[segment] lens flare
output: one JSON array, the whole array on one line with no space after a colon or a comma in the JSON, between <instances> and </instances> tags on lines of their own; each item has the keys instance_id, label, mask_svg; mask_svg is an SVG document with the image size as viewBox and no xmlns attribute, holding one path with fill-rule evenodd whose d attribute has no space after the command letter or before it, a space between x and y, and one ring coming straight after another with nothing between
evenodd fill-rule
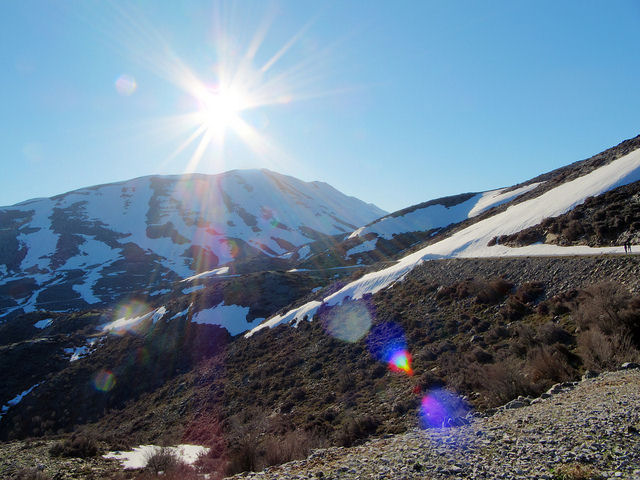
<instances>
[{"instance_id":1,"label":"lens flare","mask_svg":"<svg viewBox=\"0 0 640 480\"><path fill-rule=\"evenodd\" d=\"M107 370L100 370L94 377L93 384L97 391L107 392L113 389L116 383L116 379L113 373Z\"/></svg>"},{"instance_id":2,"label":"lens flare","mask_svg":"<svg viewBox=\"0 0 640 480\"><path fill-rule=\"evenodd\" d=\"M444 389L434 389L424 396L421 402L420 413L421 426L424 428L442 428L460 425L468 410L467 404L458 396Z\"/></svg>"},{"instance_id":3,"label":"lens flare","mask_svg":"<svg viewBox=\"0 0 640 480\"><path fill-rule=\"evenodd\" d=\"M393 371L403 372L411 376L413 375L413 371L411 365L412 358L409 352L405 350L399 350L401 351L394 352L389 360L389 368Z\"/></svg>"},{"instance_id":4,"label":"lens flare","mask_svg":"<svg viewBox=\"0 0 640 480\"><path fill-rule=\"evenodd\" d=\"M368 332L371 326L372 322L371 314L364 304L357 302L349 302L335 307L329 311L323 319L322 323L326 332L332 336L346 342L356 342L365 336Z\"/></svg>"},{"instance_id":5,"label":"lens flare","mask_svg":"<svg viewBox=\"0 0 640 480\"><path fill-rule=\"evenodd\" d=\"M137 83L134 77L126 74L121 74L115 81L115 87L117 92L121 95L125 96L129 96L133 94L137 88Z\"/></svg>"},{"instance_id":6,"label":"lens flare","mask_svg":"<svg viewBox=\"0 0 640 480\"><path fill-rule=\"evenodd\" d=\"M407 344L402 327L394 323L383 323L373 328L367 340L368 346L371 353L375 358L388 364L391 370L405 373L409 375L413 375L413 371L411 367L412 358L408 350Z\"/></svg>"}]
</instances>

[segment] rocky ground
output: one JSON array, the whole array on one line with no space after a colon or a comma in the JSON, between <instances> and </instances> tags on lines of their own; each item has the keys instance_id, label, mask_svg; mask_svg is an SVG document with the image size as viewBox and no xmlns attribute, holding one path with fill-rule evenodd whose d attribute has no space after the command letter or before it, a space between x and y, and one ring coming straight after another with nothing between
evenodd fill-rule
<instances>
[{"instance_id":1,"label":"rocky ground","mask_svg":"<svg viewBox=\"0 0 640 480\"><path fill-rule=\"evenodd\" d=\"M623 286L634 293L640 292L640 254L626 255L622 253L611 255L529 257L482 258L466 259L446 259L425 262L411 272L410 277L445 285L467 278L488 278L500 276L515 284L534 281L544 282L546 290L546 298L569 289L577 289L592 284L604 281L611 281Z\"/></svg>"},{"instance_id":2,"label":"rocky ground","mask_svg":"<svg viewBox=\"0 0 640 480\"><path fill-rule=\"evenodd\" d=\"M316 451L306 460L294 462L260 472L235 475L236 479L371 479L571 479L606 478L640 479L640 369L603 374L595 379L586 379L576 385L569 384L555 388L556 393L545 399L536 399L529 405L519 408L503 408L491 416L474 418L469 425L447 429L417 430L372 441L355 448L332 448Z\"/></svg>"},{"instance_id":3,"label":"rocky ground","mask_svg":"<svg viewBox=\"0 0 640 480\"><path fill-rule=\"evenodd\" d=\"M578 382L557 385L540 398L516 400L499 409L491 416L470 415L469 425L442 429L417 430L376 440L354 448L332 448L316 450L308 459L270 468L262 472L238 474L232 478L257 480L284 479L469 479L574 479L607 478L640 479L640 368L607 373ZM20 469L32 468L57 480L114 478L120 469L117 463L97 457L91 459L53 458L47 453L53 441L10 442L0 445L0 478L13 478Z\"/></svg>"}]
</instances>

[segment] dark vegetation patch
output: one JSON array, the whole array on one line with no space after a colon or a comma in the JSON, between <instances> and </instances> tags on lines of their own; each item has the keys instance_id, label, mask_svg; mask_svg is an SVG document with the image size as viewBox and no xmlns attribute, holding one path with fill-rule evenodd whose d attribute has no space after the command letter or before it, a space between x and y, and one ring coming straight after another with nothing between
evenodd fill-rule
<instances>
[{"instance_id":1,"label":"dark vegetation patch","mask_svg":"<svg viewBox=\"0 0 640 480\"><path fill-rule=\"evenodd\" d=\"M0 265L6 265L7 271L14 271L18 270L21 263L27 253L27 248L19 243L18 236L23 231L24 227L33 216L34 210L23 211L19 210L0 210Z\"/></svg>"},{"instance_id":2,"label":"dark vegetation patch","mask_svg":"<svg viewBox=\"0 0 640 480\"><path fill-rule=\"evenodd\" d=\"M146 236L151 239L164 238L170 238L174 244L185 244L189 243L189 240L180 234L175 228L172 222L167 222L167 223L159 225L148 225L146 229Z\"/></svg>"}]
</instances>

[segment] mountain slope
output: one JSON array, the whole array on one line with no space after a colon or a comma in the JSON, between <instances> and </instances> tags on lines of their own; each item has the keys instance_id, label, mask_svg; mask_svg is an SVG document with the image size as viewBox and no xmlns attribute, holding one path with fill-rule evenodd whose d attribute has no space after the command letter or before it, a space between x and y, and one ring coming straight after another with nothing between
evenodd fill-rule
<instances>
[{"instance_id":1,"label":"mountain slope","mask_svg":"<svg viewBox=\"0 0 640 480\"><path fill-rule=\"evenodd\" d=\"M111 301L128 292L163 288L170 283L225 265L231 266L234 271L287 265L297 247L328 236L347 233L386 213L375 206L345 195L324 183L302 181L266 170L246 170L214 175L156 176L82 189L47 199L36 199L0 209L0 316L19 310L79 308Z\"/></svg>"},{"instance_id":2,"label":"mountain slope","mask_svg":"<svg viewBox=\"0 0 640 480\"><path fill-rule=\"evenodd\" d=\"M387 268L369 273L345 286L336 292L323 298L314 300L287 312L273 317L249 332L249 336L267 326L271 327L283 322L299 321L304 317L311 318L322 304L337 305L347 298L358 299L364 295L374 293L396 282L423 261L441 258L466 257L491 257L508 256L586 254L619 252L622 247L606 247L594 248L586 246L566 247L544 244L537 244L516 248L494 243L497 237L512 235L538 224L547 218L561 215L583 203L587 198L597 196L621 186L640 181L640 148L564 183L559 183L535 197L510 205L506 209L487 216L481 216L479 220L401 259L395 264Z\"/></svg>"}]
</instances>

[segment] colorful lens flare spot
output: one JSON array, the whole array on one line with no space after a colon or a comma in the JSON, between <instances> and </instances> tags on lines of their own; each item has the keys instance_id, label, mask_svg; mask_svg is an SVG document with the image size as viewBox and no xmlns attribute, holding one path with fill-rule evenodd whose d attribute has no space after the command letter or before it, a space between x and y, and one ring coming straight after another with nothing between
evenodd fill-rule
<instances>
[{"instance_id":1,"label":"colorful lens flare spot","mask_svg":"<svg viewBox=\"0 0 640 480\"><path fill-rule=\"evenodd\" d=\"M424 396L421 402L420 414L421 424L423 428L444 428L459 425L459 419L464 417L468 411L468 407L462 399L456 395L443 389L431 390L426 396Z\"/></svg>"},{"instance_id":2,"label":"colorful lens flare spot","mask_svg":"<svg viewBox=\"0 0 640 480\"><path fill-rule=\"evenodd\" d=\"M94 387L99 391L107 392L113 389L116 383L116 379L113 373L112 373L107 370L100 370L95 376L93 380Z\"/></svg>"},{"instance_id":3,"label":"colorful lens flare spot","mask_svg":"<svg viewBox=\"0 0 640 480\"><path fill-rule=\"evenodd\" d=\"M115 83L115 87L117 91L120 95L126 96L130 96L136 91L137 87L137 83L135 79L131 76L126 74L122 74L116 79Z\"/></svg>"},{"instance_id":4,"label":"colorful lens flare spot","mask_svg":"<svg viewBox=\"0 0 640 480\"><path fill-rule=\"evenodd\" d=\"M403 372L409 375L413 375L413 371L411 367L411 363L412 359L410 353L406 350L399 350L401 351L394 352L389 360L389 368L393 371Z\"/></svg>"}]
</instances>

